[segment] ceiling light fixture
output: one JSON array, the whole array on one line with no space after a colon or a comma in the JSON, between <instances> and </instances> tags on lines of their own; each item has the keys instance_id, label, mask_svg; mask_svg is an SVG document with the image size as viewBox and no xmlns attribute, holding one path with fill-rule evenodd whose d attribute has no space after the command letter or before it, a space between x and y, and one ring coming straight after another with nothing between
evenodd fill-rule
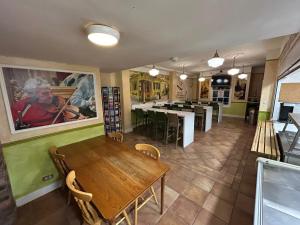
<instances>
[{"instance_id":1,"label":"ceiling light fixture","mask_svg":"<svg viewBox=\"0 0 300 225\"><path fill-rule=\"evenodd\" d=\"M111 27L104 25L96 24L92 24L94 25L89 25L86 30L87 31L88 39L93 43L100 46L104 46L107 47L116 45L118 43L120 36L120 34L118 30L114 29Z\"/></svg>"},{"instance_id":2,"label":"ceiling light fixture","mask_svg":"<svg viewBox=\"0 0 300 225\"><path fill-rule=\"evenodd\" d=\"M244 64L243 66L243 72L240 74L238 76L239 79L247 79L247 75L248 76L244 71Z\"/></svg>"},{"instance_id":3,"label":"ceiling light fixture","mask_svg":"<svg viewBox=\"0 0 300 225\"><path fill-rule=\"evenodd\" d=\"M222 65L223 65L224 61L224 58L220 57L218 54L218 53L216 49L215 55L213 56L214 57L208 60L208 65L211 67L216 68Z\"/></svg>"},{"instance_id":4,"label":"ceiling light fixture","mask_svg":"<svg viewBox=\"0 0 300 225\"><path fill-rule=\"evenodd\" d=\"M185 74L184 69L184 65L183 67L183 71L181 75L180 76L181 81L182 80L186 80L188 76Z\"/></svg>"},{"instance_id":5,"label":"ceiling light fixture","mask_svg":"<svg viewBox=\"0 0 300 225\"><path fill-rule=\"evenodd\" d=\"M198 79L199 82L204 82L205 81L205 77L201 76L201 72L200 75Z\"/></svg>"},{"instance_id":6,"label":"ceiling light fixture","mask_svg":"<svg viewBox=\"0 0 300 225\"><path fill-rule=\"evenodd\" d=\"M228 74L232 76L237 75L239 73L240 69L235 67L235 61L236 57L234 57L233 62L233 67L227 71Z\"/></svg>"},{"instance_id":7,"label":"ceiling light fixture","mask_svg":"<svg viewBox=\"0 0 300 225\"><path fill-rule=\"evenodd\" d=\"M149 70L149 74L152 76L157 76L159 74L159 70L154 66L156 65L153 65L152 69Z\"/></svg>"}]
</instances>

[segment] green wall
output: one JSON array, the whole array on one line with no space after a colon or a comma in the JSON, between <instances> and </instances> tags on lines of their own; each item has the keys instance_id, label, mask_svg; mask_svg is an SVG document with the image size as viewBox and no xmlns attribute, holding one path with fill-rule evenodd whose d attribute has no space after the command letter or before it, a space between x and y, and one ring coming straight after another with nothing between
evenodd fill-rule
<instances>
[{"instance_id":1,"label":"green wall","mask_svg":"<svg viewBox=\"0 0 300 225\"><path fill-rule=\"evenodd\" d=\"M231 102L231 103L230 107L223 107L223 114L238 116L244 117L245 116L246 108L247 103L245 102Z\"/></svg>"},{"instance_id":2,"label":"green wall","mask_svg":"<svg viewBox=\"0 0 300 225\"><path fill-rule=\"evenodd\" d=\"M52 161L48 152L48 149L51 145L62 146L87 139L102 135L104 134L104 128L103 124L98 124L96 125L88 126L83 128L79 128L35 138L24 140L4 145L3 151L6 162L10 180L14 197L17 199L52 183L58 180L58 173ZM53 179L46 181L42 181L42 177L50 174L54 175Z\"/></svg>"},{"instance_id":3,"label":"green wall","mask_svg":"<svg viewBox=\"0 0 300 225\"><path fill-rule=\"evenodd\" d=\"M270 119L270 112L264 111L259 111L258 117L258 121L265 121Z\"/></svg>"}]
</instances>

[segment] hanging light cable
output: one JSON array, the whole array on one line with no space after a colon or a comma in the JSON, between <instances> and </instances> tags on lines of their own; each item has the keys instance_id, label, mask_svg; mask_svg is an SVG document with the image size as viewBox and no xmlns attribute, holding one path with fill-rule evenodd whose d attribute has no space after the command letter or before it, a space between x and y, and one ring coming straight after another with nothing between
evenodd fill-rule
<instances>
[{"instance_id":1,"label":"hanging light cable","mask_svg":"<svg viewBox=\"0 0 300 225\"><path fill-rule=\"evenodd\" d=\"M236 57L234 57L233 62L233 67L227 71L228 74L232 76L233 76L239 73L240 69L235 67L235 61Z\"/></svg>"},{"instance_id":2,"label":"hanging light cable","mask_svg":"<svg viewBox=\"0 0 300 225\"><path fill-rule=\"evenodd\" d=\"M247 79L247 75L248 77L247 73L244 72L244 64L243 67L243 72L240 74L238 76L239 79Z\"/></svg>"}]
</instances>

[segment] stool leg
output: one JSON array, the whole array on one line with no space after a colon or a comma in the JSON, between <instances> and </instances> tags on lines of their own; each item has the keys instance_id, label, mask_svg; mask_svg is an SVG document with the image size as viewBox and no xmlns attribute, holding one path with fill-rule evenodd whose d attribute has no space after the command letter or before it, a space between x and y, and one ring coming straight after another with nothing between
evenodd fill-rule
<instances>
[{"instance_id":1,"label":"stool leg","mask_svg":"<svg viewBox=\"0 0 300 225\"><path fill-rule=\"evenodd\" d=\"M176 148L177 150L178 142L179 130L179 126L178 124L176 131Z\"/></svg>"},{"instance_id":2,"label":"stool leg","mask_svg":"<svg viewBox=\"0 0 300 225\"><path fill-rule=\"evenodd\" d=\"M167 125L166 134L165 140L166 146L168 144L169 130L168 126Z\"/></svg>"}]
</instances>

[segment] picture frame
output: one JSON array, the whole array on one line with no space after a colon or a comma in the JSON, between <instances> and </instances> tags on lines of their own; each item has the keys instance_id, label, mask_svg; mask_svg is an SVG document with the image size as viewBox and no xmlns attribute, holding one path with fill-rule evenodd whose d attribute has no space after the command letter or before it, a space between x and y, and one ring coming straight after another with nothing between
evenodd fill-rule
<instances>
[{"instance_id":1,"label":"picture frame","mask_svg":"<svg viewBox=\"0 0 300 225\"><path fill-rule=\"evenodd\" d=\"M22 133L26 133L32 131L36 131L54 127L60 127L85 122L90 123L99 119L98 104L99 105L96 87L96 74L92 72L47 68L23 66L0 64L0 84L5 108L10 129L11 135ZM50 95L48 104L42 101L41 94ZM93 87L89 93L87 93L85 85L89 85ZM88 106L89 110L84 110L84 106ZM46 106L49 111L43 110ZM30 108L28 104L30 98ZM20 122L21 117L24 121ZM54 106L54 97L56 105ZM30 94L30 90L34 92ZM75 83L68 83L72 81ZM42 93L41 90L46 91ZM86 105L82 103L85 101Z\"/></svg>"}]
</instances>

